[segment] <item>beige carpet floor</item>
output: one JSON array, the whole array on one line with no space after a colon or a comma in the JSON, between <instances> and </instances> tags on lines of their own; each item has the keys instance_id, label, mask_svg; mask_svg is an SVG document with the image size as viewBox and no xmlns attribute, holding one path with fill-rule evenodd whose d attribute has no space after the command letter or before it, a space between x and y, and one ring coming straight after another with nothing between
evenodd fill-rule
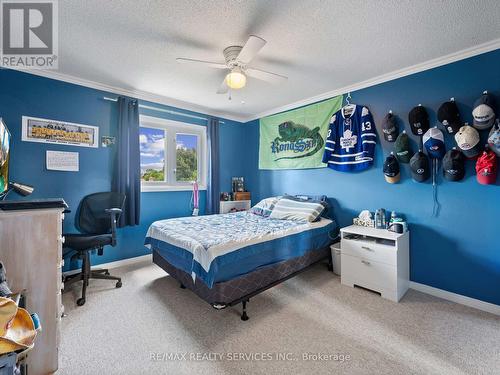
<instances>
[{"instance_id":1,"label":"beige carpet floor","mask_svg":"<svg viewBox=\"0 0 500 375\"><path fill-rule=\"evenodd\" d=\"M240 306L217 311L188 290L184 290L162 270L148 261L114 269L112 273L123 277L123 287L115 290L114 283L101 280L92 280L86 303L82 308L75 305L76 292L70 291L63 296L67 314L62 323L62 342L59 374L266 374L500 374L500 317L410 290L398 305L364 290L349 288L340 284L340 278L327 271L324 265L317 265L300 275L251 299L247 309L251 320L240 321Z\"/></svg>"}]
</instances>

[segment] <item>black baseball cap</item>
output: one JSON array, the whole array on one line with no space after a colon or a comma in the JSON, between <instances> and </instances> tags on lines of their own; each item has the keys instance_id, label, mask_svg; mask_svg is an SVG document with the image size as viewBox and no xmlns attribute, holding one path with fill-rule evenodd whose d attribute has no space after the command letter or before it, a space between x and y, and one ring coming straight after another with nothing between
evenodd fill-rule
<instances>
[{"instance_id":1,"label":"black baseball cap","mask_svg":"<svg viewBox=\"0 0 500 375\"><path fill-rule=\"evenodd\" d=\"M405 164L409 163L410 160L412 156L412 152L409 138L405 131L403 131L397 138L395 143L394 146L394 153L396 154L397 158L401 163L405 163Z\"/></svg>"},{"instance_id":2,"label":"black baseball cap","mask_svg":"<svg viewBox=\"0 0 500 375\"><path fill-rule=\"evenodd\" d=\"M454 148L449 150L445 155L443 159L443 174L445 179L449 181L459 181L463 179L465 175L465 158L461 151Z\"/></svg>"},{"instance_id":3,"label":"black baseball cap","mask_svg":"<svg viewBox=\"0 0 500 375\"><path fill-rule=\"evenodd\" d=\"M383 132L384 137L387 142L395 142L399 132L398 127L395 116L391 113L389 113L384 117L382 126Z\"/></svg>"},{"instance_id":4,"label":"black baseball cap","mask_svg":"<svg viewBox=\"0 0 500 375\"><path fill-rule=\"evenodd\" d=\"M428 113L423 106L420 105L415 107L410 111L408 116L411 129L414 135L422 136L428 130L430 126Z\"/></svg>"},{"instance_id":5,"label":"black baseball cap","mask_svg":"<svg viewBox=\"0 0 500 375\"><path fill-rule=\"evenodd\" d=\"M439 107L437 115L439 122L441 122L446 130L448 134L456 134L459 130L461 128L462 124L459 111L455 101L451 100L444 103Z\"/></svg>"},{"instance_id":6,"label":"black baseball cap","mask_svg":"<svg viewBox=\"0 0 500 375\"><path fill-rule=\"evenodd\" d=\"M494 112L495 102L494 97L486 91L484 91L480 98L476 100L474 104L472 113L473 117L473 125L476 129L481 130L487 129L491 127L495 122L495 110Z\"/></svg>"},{"instance_id":7,"label":"black baseball cap","mask_svg":"<svg viewBox=\"0 0 500 375\"><path fill-rule=\"evenodd\" d=\"M414 154L410 161L410 166L412 178L417 182L423 182L427 180L430 176L430 172L429 161L428 157L420 150L415 154Z\"/></svg>"},{"instance_id":8,"label":"black baseball cap","mask_svg":"<svg viewBox=\"0 0 500 375\"><path fill-rule=\"evenodd\" d=\"M386 158L386 159L384 163L383 170L385 178L388 183L397 183L400 179L400 172L399 163L396 157L392 154Z\"/></svg>"}]
</instances>

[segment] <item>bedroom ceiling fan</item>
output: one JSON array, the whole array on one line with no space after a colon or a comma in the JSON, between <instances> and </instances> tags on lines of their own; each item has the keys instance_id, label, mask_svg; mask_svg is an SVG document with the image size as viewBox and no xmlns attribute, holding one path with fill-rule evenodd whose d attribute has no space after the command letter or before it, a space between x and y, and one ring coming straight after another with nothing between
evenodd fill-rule
<instances>
[{"instance_id":1,"label":"bedroom ceiling fan","mask_svg":"<svg viewBox=\"0 0 500 375\"><path fill-rule=\"evenodd\" d=\"M231 89L240 89L246 86L247 76L271 83L276 84L282 83L288 79L286 76L250 67L248 66L254 58L267 42L264 39L251 34L244 46L229 46L222 51L225 59L225 63L213 62L187 58L177 58L176 61L183 63L192 63L218 69L224 69L228 71L222 83L216 92L219 94L225 94Z\"/></svg>"}]
</instances>

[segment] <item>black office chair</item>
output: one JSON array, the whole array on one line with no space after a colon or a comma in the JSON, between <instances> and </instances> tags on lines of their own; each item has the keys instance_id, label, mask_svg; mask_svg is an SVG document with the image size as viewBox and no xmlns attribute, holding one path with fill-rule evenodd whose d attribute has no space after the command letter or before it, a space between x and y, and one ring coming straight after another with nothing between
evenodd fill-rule
<instances>
[{"instance_id":1,"label":"black office chair","mask_svg":"<svg viewBox=\"0 0 500 375\"><path fill-rule=\"evenodd\" d=\"M94 193L83 198L76 215L76 228L82 233L76 234L64 234L65 239L63 257L71 255L71 259L82 259L82 265L81 272L64 277L65 288L75 282L83 280L82 297L77 300L77 305L81 306L85 304L86 298L86 289L91 278L116 280L116 289L122 286L121 278L110 275L108 269L91 270L90 257L90 251L98 250L98 255L103 255L103 247L107 245L116 246L116 224L119 217L122 212L126 195L114 192L105 192L101 193Z\"/></svg>"}]
</instances>

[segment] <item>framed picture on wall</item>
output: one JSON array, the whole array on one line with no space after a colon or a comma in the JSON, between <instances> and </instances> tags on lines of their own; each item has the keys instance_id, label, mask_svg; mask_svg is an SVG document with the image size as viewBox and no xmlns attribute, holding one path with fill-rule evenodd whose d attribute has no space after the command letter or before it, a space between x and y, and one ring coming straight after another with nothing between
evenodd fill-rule
<instances>
[{"instance_id":1,"label":"framed picture on wall","mask_svg":"<svg viewBox=\"0 0 500 375\"><path fill-rule=\"evenodd\" d=\"M22 141L36 142L56 144L63 144L75 146L98 148L99 136L99 128L95 126L86 125L54 120L23 116L22 119Z\"/></svg>"}]
</instances>

